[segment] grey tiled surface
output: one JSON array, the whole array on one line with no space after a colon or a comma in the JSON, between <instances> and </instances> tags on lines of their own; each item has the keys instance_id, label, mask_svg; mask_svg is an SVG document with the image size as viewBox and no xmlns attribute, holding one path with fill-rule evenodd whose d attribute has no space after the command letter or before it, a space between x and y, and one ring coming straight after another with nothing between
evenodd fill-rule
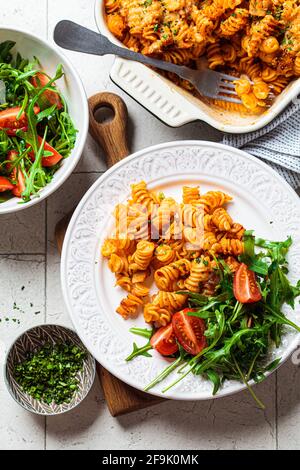
<instances>
[{"instance_id":1,"label":"grey tiled surface","mask_svg":"<svg viewBox=\"0 0 300 470\"><path fill-rule=\"evenodd\" d=\"M231 397L205 402L165 402L155 407L115 419L110 417L97 381L88 397L81 406L66 415L50 418L35 417L19 408L10 397L5 388L2 376L0 383L0 447L7 449L70 449L79 448L102 449L115 447L125 449L153 448L206 449L249 449L300 448L300 370L289 362L264 383L257 387L257 393L267 406L265 411L258 410L246 391ZM60 291L59 259L54 240L54 224L77 203L88 188L105 168L103 156L97 145L89 137L82 159L75 172L63 186L45 202L18 214L0 217L0 306L1 316L20 318L20 324L12 321L0 323L0 344L8 347L11 341L24 329L44 321L70 325ZM166 127L118 89L109 81L109 69L114 59L79 55L69 52L69 57L81 75L88 95L103 90L115 91L123 96L127 104L130 116L130 142L132 151L151 145L172 140L191 139L218 140L220 135L205 124L195 123L176 129ZM93 13L93 0L1 0L0 23L25 28L51 40L53 28L58 20L68 18L95 29ZM22 307L23 313L13 308L14 302Z\"/></svg>"}]
</instances>

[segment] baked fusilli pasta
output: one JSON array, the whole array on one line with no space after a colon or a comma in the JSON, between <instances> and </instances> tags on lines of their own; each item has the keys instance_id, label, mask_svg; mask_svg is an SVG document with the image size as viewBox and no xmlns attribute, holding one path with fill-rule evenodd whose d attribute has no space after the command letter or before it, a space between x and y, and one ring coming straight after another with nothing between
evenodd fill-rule
<instances>
[{"instance_id":1,"label":"baked fusilli pasta","mask_svg":"<svg viewBox=\"0 0 300 470\"><path fill-rule=\"evenodd\" d=\"M131 50L178 64L184 64L196 68L206 62L210 68L227 72L237 77L236 90L242 101L242 105L220 102L215 99L212 103L229 110L258 114L264 111L274 97L282 91L292 79L300 76L300 0L118 0L105 0L105 6L108 29ZM197 95L191 84L169 73L161 72L175 83Z\"/></svg>"}]
</instances>

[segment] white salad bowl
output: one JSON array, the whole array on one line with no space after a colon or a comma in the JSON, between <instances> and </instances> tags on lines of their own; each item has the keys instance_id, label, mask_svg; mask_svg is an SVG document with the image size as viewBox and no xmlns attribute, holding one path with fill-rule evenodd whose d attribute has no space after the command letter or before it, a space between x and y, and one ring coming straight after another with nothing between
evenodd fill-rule
<instances>
[{"instance_id":1,"label":"white salad bowl","mask_svg":"<svg viewBox=\"0 0 300 470\"><path fill-rule=\"evenodd\" d=\"M19 52L25 58L31 59L35 56L40 62L42 69L46 71L48 75L54 76L58 64L62 64L65 75L56 83L65 98L68 106L68 111L74 123L75 127L78 131L75 145L69 157L64 159L61 166L54 175L52 181L28 202L22 203L19 198L15 197L7 201L0 204L0 215L15 212L29 207L43 200L59 188L70 175L78 163L80 159L87 136L89 120L87 100L83 86L77 73L67 58L54 46L42 39L30 33L17 29L8 28L0 25L0 43L4 41L9 40L16 42L14 50Z\"/></svg>"},{"instance_id":2,"label":"white salad bowl","mask_svg":"<svg viewBox=\"0 0 300 470\"><path fill-rule=\"evenodd\" d=\"M260 115L243 115L238 112L227 111L206 103L195 97L190 93L174 84L143 64L118 58L116 59L110 73L111 80L149 111L166 124L173 127L178 127L197 120L203 121L223 132L234 133L247 133L260 129L269 123L290 103L300 94L300 78L291 82L275 100L270 108ZM109 30L106 23L104 0L95 0L95 18L99 31L117 45L125 47Z\"/></svg>"}]
</instances>

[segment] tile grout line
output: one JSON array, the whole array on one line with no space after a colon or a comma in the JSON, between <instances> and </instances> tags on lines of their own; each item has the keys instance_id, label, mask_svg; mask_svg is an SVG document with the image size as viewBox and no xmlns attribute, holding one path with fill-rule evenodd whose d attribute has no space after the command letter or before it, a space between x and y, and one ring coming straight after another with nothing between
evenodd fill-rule
<instances>
[{"instance_id":1,"label":"tile grout line","mask_svg":"<svg viewBox=\"0 0 300 470\"><path fill-rule=\"evenodd\" d=\"M104 174L107 170L102 170L96 171L90 170L92 171L75 171L71 174L76 175L80 175L93 174L100 175Z\"/></svg>"},{"instance_id":2,"label":"tile grout line","mask_svg":"<svg viewBox=\"0 0 300 470\"><path fill-rule=\"evenodd\" d=\"M278 372L276 369L275 374L275 450L278 450Z\"/></svg>"},{"instance_id":3,"label":"tile grout line","mask_svg":"<svg viewBox=\"0 0 300 470\"><path fill-rule=\"evenodd\" d=\"M44 254L45 258L44 275L44 317L45 324L47 321L47 263L48 243L47 245L48 237L48 202L46 198L45 203L45 227ZM46 19L45 17L46 23L46 37L48 41L49 33L48 29L49 27L49 0L46 0L45 11ZM44 422L44 450L46 450L47 444L47 418L45 415Z\"/></svg>"},{"instance_id":4,"label":"tile grout line","mask_svg":"<svg viewBox=\"0 0 300 470\"><path fill-rule=\"evenodd\" d=\"M16 252L4 253L0 252L0 257L3 256L43 256L44 258L45 254L45 250L44 252Z\"/></svg>"},{"instance_id":5,"label":"tile grout line","mask_svg":"<svg viewBox=\"0 0 300 470\"><path fill-rule=\"evenodd\" d=\"M44 240L45 246L45 250L44 257L45 261L44 270L44 322L47 323L47 263L48 255L47 257L48 247L47 241L48 237L48 202L46 199L45 204L45 242ZM45 417L44 420L44 450L46 450L47 438L47 417Z\"/></svg>"}]
</instances>

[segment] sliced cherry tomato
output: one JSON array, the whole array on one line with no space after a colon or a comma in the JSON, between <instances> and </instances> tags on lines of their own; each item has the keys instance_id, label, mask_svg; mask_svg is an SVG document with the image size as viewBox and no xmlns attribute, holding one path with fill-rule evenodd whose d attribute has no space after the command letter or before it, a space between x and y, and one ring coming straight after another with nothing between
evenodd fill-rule
<instances>
[{"instance_id":1,"label":"sliced cherry tomato","mask_svg":"<svg viewBox=\"0 0 300 470\"><path fill-rule=\"evenodd\" d=\"M172 323L164 327L159 328L156 332L152 337L150 341L151 346L155 349L161 354L165 356L168 356L175 353L178 349L178 347L173 330Z\"/></svg>"},{"instance_id":2,"label":"sliced cherry tomato","mask_svg":"<svg viewBox=\"0 0 300 470\"><path fill-rule=\"evenodd\" d=\"M62 104L59 96L56 92L49 90L45 90L43 94L43 97L47 100L48 104L52 105L56 105L58 109L61 109L63 105ZM40 87L42 88L48 84L50 80L47 76L39 72L33 77L32 76L31 83L32 83L34 87Z\"/></svg>"},{"instance_id":3,"label":"sliced cherry tomato","mask_svg":"<svg viewBox=\"0 0 300 470\"><path fill-rule=\"evenodd\" d=\"M13 195L20 198L21 197L23 192L26 188L25 178L23 173L21 169L19 168L14 168L11 174L11 178L17 183L13 185L12 191ZM15 151L10 151L8 154L8 159L12 161L16 159L18 155L19 154Z\"/></svg>"},{"instance_id":4,"label":"sliced cherry tomato","mask_svg":"<svg viewBox=\"0 0 300 470\"><path fill-rule=\"evenodd\" d=\"M245 263L242 263L239 267L234 276L233 287L234 295L237 300L242 303L251 303L258 302L262 297L256 278L255 273L249 269Z\"/></svg>"},{"instance_id":5,"label":"sliced cherry tomato","mask_svg":"<svg viewBox=\"0 0 300 470\"><path fill-rule=\"evenodd\" d=\"M14 185L6 178L2 176L0 176L0 192L3 192L11 190L14 188Z\"/></svg>"},{"instance_id":6,"label":"sliced cherry tomato","mask_svg":"<svg viewBox=\"0 0 300 470\"><path fill-rule=\"evenodd\" d=\"M8 135L12 136L16 135L16 130L21 129L25 131L27 130L27 118L24 112L17 121L17 117L21 109L20 107L12 107L14 108L9 108L0 112L0 129L5 129ZM37 106L35 106L34 109L35 114L38 114L40 112L40 108Z\"/></svg>"},{"instance_id":7,"label":"sliced cherry tomato","mask_svg":"<svg viewBox=\"0 0 300 470\"><path fill-rule=\"evenodd\" d=\"M53 155L43 157L42 160L42 166L46 167L50 167L56 165L63 157L60 153L55 150L51 145L46 142L44 144L44 151L51 152L52 154ZM29 156L34 162L35 156L33 151L32 151L30 153L29 151ZM43 140L40 136L38 136L38 140L39 144L41 144ZM29 147L29 145L26 146Z\"/></svg>"},{"instance_id":8,"label":"sliced cherry tomato","mask_svg":"<svg viewBox=\"0 0 300 470\"><path fill-rule=\"evenodd\" d=\"M12 137L16 136L16 132L17 130L21 130L21 131L25 132L29 129L28 128L27 126L23 126L23 127L12 129L5 129L5 131L7 135ZM0 128L1 130L1 126Z\"/></svg>"},{"instance_id":9,"label":"sliced cherry tomato","mask_svg":"<svg viewBox=\"0 0 300 470\"><path fill-rule=\"evenodd\" d=\"M196 311L196 309L191 309L187 308L183 310L175 313L172 318L172 323L174 332L176 337L178 341L185 350L192 355L196 355L200 353L207 345L206 339L204 334L206 327L204 320L195 316L188 315L188 313Z\"/></svg>"}]
</instances>

